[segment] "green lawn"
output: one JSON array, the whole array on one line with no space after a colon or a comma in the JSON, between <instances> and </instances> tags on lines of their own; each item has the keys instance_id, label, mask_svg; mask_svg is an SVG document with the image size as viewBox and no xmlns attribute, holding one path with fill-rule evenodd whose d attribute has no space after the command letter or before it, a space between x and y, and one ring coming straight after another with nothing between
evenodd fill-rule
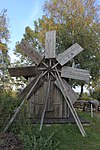
<instances>
[{"instance_id":1,"label":"green lawn","mask_svg":"<svg viewBox=\"0 0 100 150\"><path fill-rule=\"evenodd\" d=\"M83 116L91 122L90 125L84 125L84 128L87 134L87 137L85 138L82 137L76 125L74 124L53 125L47 126L43 125L43 129L40 133L39 129L39 125L37 125L27 126L27 128L23 130L21 130L20 136L23 140L25 146L24 147L25 150L100 150L100 114L94 114L94 118L92 119L90 118L90 114L88 113L84 113L80 112L81 116Z\"/></svg>"}]
</instances>

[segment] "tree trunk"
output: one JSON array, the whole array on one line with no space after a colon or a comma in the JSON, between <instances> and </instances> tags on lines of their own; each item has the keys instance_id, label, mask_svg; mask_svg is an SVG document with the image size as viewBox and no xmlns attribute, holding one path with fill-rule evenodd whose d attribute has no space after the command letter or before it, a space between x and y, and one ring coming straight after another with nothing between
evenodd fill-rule
<instances>
[{"instance_id":1,"label":"tree trunk","mask_svg":"<svg viewBox=\"0 0 100 150\"><path fill-rule=\"evenodd\" d=\"M81 86L81 90L79 95L79 99L82 99L83 92L84 88L83 90L84 84L82 82Z\"/></svg>"}]
</instances>

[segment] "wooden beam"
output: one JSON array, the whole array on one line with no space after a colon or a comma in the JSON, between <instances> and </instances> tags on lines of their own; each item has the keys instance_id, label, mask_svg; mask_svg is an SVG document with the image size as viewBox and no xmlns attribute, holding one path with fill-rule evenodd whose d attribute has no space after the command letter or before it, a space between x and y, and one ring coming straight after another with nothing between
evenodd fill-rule
<instances>
[{"instance_id":1,"label":"wooden beam","mask_svg":"<svg viewBox=\"0 0 100 150\"><path fill-rule=\"evenodd\" d=\"M62 68L61 73L61 77L75 79L82 80L88 82L89 80L89 71L83 69L79 69L65 66L63 67Z\"/></svg>"},{"instance_id":2,"label":"wooden beam","mask_svg":"<svg viewBox=\"0 0 100 150\"><path fill-rule=\"evenodd\" d=\"M22 40L19 46L23 53L28 56L28 57L32 59L33 62L34 60L35 64L39 65L43 58L42 55L40 55L38 51L30 45L29 44L26 40Z\"/></svg>"},{"instance_id":3,"label":"wooden beam","mask_svg":"<svg viewBox=\"0 0 100 150\"><path fill-rule=\"evenodd\" d=\"M55 58L55 54L56 40L56 31L54 30L52 31L50 31L46 32L45 46L45 58Z\"/></svg>"},{"instance_id":4,"label":"wooden beam","mask_svg":"<svg viewBox=\"0 0 100 150\"><path fill-rule=\"evenodd\" d=\"M77 55L82 51L85 50L77 43L76 43L62 53L58 55L56 59L57 59L57 60L61 65L62 67L64 65L73 58Z\"/></svg>"},{"instance_id":5,"label":"wooden beam","mask_svg":"<svg viewBox=\"0 0 100 150\"><path fill-rule=\"evenodd\" d=\"M40 130L42 130L43 122L46 110L48 98L49 98L50 90L50 74L48 72L48 80L47 87L46 96L44 102L42 115L41 120L40 126Z\"/></svg>"},{"instance_id":6,"label":"wooden beam","mask_svg":"<svg viewBox=\"0 0 100 150\"><path fill-rule=\"evenodd\" d=\"M75 108L74 108L69 95L67 96L69 97L66 97L66 93L64 85L62 80L56 67L56 70L58 77L56 76L58 84L60 85L58 87L62 93L62 95L63 95L66 102L67 103L70 110L73 116L80 131L83 137L87 136L86 135L86 133L84 129L78 116L75 110Z\"/></svg>"},{"instance_id":7,"label":"wooden beam","mask_svg":"<svg viewBox=\"0 0 100 150\"><path fill-rule=\"evenodd\" d=\"M63 79L62 81L63 81L64 88L66 95L66 97L70 97L70 99L73 105L75 103L78 98L78 96L67 82ZM59 87L59 84L57 80L54 82L57 87Z\"/></svg>"},{"instance_id":8,"label":"wooden beam","mask_svg":"<svg viewBox=\"0 0 100 150\"><path fill-rule=\"evenodd\" d=\"M8 72L9 71L11 77L18 77L22 76L27 77L33 77L39 74L40 72L37 67L38 66L28 66L26 67L22 67L12 68L8 68Z\"/></svg>"}]
</instances>

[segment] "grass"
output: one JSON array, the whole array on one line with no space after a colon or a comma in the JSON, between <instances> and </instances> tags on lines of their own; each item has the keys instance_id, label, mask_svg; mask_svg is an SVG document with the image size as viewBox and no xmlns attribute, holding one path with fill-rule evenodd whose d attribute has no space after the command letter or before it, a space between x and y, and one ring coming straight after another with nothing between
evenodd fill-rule
<instances>
[{"instance_id":1,"label":"grass","mask_svg":"<svg viewBox=\"0 0 100 150\"><path fill-rule=\"evenodd\" d=\"M21 129L20 137L21 137L23 141L25 146L25 150L100 150L100 114L95 114L94 118L90 118L90 114L88 113L82 113L81 111L80 115L91 121L90 125L85 125L84 128L87 134L87 138L83 138L78 129L76 125L74 124L53 125L48 126L44 125L43 128L43 129L40 133L39 129L39 125L32 125L28 127L22 131ZM31 145L30 149L29 147L29 142ZM33 148L34 146L35 144L35 148ZM42 146L46 145L45 146L45 147ZM27 135L27 139L26 137Z\"/></svg>"}]
</instances>

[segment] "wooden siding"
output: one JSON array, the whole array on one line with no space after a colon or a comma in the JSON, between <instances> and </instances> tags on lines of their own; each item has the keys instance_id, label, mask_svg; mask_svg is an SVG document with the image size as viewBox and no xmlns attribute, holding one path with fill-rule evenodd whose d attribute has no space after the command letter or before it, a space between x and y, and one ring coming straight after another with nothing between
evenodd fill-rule
<instances>
[{"instance_id":1,"label":"wooden siding","mask_svg":"<svg viewBox=\"0 0 100 150\"><path fill-rule=\"evenodd\" d=\"M53 82L51 82L51 86L50 97L49 97L46 109L45 118L49 119L50 118L67 118L68 116L68 107L62 95L60 90L55 86ZM33 94L35 96L32 96L29 100L28 104L29 116L34 119L37 119L42 117L43 107L43 106L45 99L44 99L45 97L47 85L47 84L46 80L43 85ZM32 102L32 106L31 104Z\"/></svg>"},{"instance_id":2,"label":"wooden siding","mask_svg":"<svg viewBox=\"0 0 100 150\"><path fill-rule=\"evenodd\" d=\"M75 102L78 98L78 97L74 91L70 86L65 80L63 80L64 88L66 95L67 99L69 96L73 105ZM61 90L61 88L59 86L59 82L57 80L54 82L57 87Z\"/></svg>"}]
</instances>

